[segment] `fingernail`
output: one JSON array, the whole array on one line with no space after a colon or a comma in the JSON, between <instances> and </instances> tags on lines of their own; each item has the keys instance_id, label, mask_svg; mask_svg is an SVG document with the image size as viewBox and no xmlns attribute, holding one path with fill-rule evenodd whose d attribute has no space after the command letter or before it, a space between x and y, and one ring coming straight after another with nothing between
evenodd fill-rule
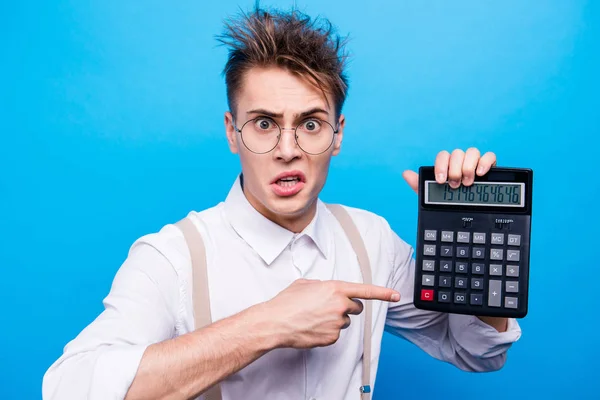
<instances>
[{"instance_id":1,"label":"fingernail","mask_svg":"<svg viewBox=\"0 0 600 400\"><path fill-rule=\"evenodd\" d=\"M479 175L483 174L484 170L484 169L483 167L479 167L477 171Z\"/></svg>"},{"instance_id":2,"label":"fingernail","mask_svg":"<svg viewBox=\"0 0 600 400\"><path fill-rule=\"evenodd\" d=\"M394 293L393 295L392 293L391 300L394 301L398 301L400 299L400 295L398 293Z\"/></svg>"},{"instance_id":3,"label":"fingernail","mask_svg":"<svg viewBox=\"0 0 600 400\"><path fill-rule=\"evenodd\" d=\"M459 185L459 182L455 180L450 180L450 186L455 187Z\"/></svg>"},{"instance_id":4,"label":"fingernail","mask_svg":"<svg viewBox=\"0 0 600 400\"><path fill-rule=\"evenodd\" d=\"M443 183L445 180L445 175L442 173L438 173L437 176L437 180L439 183Z\"/></svg>"}]
</instances>

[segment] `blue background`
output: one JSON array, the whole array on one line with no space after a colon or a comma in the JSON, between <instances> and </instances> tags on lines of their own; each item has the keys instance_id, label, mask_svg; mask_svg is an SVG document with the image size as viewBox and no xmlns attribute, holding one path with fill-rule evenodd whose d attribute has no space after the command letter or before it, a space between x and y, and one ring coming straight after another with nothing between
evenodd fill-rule
<instances>
[{"instance_id":1,"label":"blue background","mask_svg":"<svg viewBox=\"0 0 600 400\"><path fill-rule=\"evenodd\" d=\"M510 351L507 364L499 373L469 374L433 359L411 344L386 335L374 399L462 399L591 398L598 395L597 256L599 176L597 141L600 130L600 3L589 1L315 1L297 2L301 10L331 18L343 34L351 33L351 88L346 108L347 128L342 154L336 158L322 198L372 210L386 217L397 232L412 245L416 238L417 198L401 178L402 171L433 163L437 151L473 146L498 153L499 165L534 168L535 173L530 312L521 322L524 336ZM1 56L0 73L0 267L1 325L0 399L40 399L42 375L67 343L103 309L101 303L133 240L183 216L190 210L208 208L224 198L239 168L237 157L228 153L221 121L227 104L221 71L227 54L213 39L221 30L222 19L253 2L143 1L29 1L0 4ZM264 4L290 6L287 0Z\"/></svg>"}]
</instances>

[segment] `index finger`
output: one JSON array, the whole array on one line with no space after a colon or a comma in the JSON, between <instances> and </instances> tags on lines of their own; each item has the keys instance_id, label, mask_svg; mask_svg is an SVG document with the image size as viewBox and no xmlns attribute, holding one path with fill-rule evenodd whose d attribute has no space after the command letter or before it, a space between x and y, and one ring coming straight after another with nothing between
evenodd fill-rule
<instances>
[{"instance_id":1,"label":"index finger","mask_svg":"<svg viewBox=\"0 0 600 400\"><path fill-rule=\"evenodd\" d=\"M370 300L377 300L398 302L400 298L400 294L395 290L385 287L369 284L354 283L348 282L344 282L340 284L340 290L350 298L356 298Z\"/></svg>"}]
</instances>

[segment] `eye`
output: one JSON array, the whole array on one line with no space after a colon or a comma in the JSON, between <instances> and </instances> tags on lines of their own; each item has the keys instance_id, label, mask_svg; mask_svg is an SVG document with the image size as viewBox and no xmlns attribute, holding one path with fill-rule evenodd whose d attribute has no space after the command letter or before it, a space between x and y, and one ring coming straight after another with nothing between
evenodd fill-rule
<instances>
[{"instance_id":1,"label":"eye","mask_svg":"<svg viewBox=\"0 0 600 400\"><path fill-rule=\"evenodd\" d=\"M275 129L276 127L275 123L271 120L267 118L259 118L254 121L254 125L256 129L263 131L267 131Z\"/></svg>"},{"instance_id":2,"label":"eye","mask_svg":"<svg viewBox=\"0 0 600 400\"><path fill-rule=\"evenodd\" d=\"M301 127L304 131L311 132L318 132L321 128L321 122L317 120L313 119L303 122L303 123Z\"/></svg>"}]
</instances>

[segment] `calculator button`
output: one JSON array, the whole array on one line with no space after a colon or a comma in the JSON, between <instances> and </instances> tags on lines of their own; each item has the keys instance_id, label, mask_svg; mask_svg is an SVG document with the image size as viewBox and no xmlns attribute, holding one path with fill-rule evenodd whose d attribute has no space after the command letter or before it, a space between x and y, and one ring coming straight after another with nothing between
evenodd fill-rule
<instances>
[{"instance_id":1,"label":"calculator button","mask_svg":"<svg viewBox=\"0 0 600 400\"><path fill-rule=\"evenodd\" d=\"M453 247L451 246L441 246L441 250L440 255L443 257L452 257L453 255Z\"/></svg>"},{"instance_id":2,"label":"calculator button","mask_svg":"<svg viewBox=\"0 0 600 400\"><path fill-rule=\"evenodd\" d=\"M468 258L469 256L469 248L467 247L457 247L457 251L456 256L460 258Z\"/></svg>"},{"instance_id":3,"label":"calculator button","mask_svg":"<svg viewBox=\"0 0 600 400\"><path fill-rule=\"evenodd\" d=\"M498 280L490 280L489 283L488 302L488 306L493 307L501 307L501 291L502 281Z\"/></svg>"},{"instance_id":4,"label":"calculator button","mask_svg":"<svg viewBox=\"0 0 600 400\"><path fill-rule=\"evenodd\" d=\"M434 286L434 276L432 275L422 275L422 285L425 286Z\"/></svg>"},{"instance_id":5,"label":"calculator button","mask_svg":"<svg viewBox=\"0 0 600 400\"><path fill-rule=\"evenodd\" d=\"M470 232L458 232L457 237L457 242L460 243L470 243Z\"/></svg>"},{"instance_id":6,"label":"calculator button","mask_svg":"<svg viewBox=\"0 0 600 400\"><path fill-rule=\"evenodd\" d=\"M444 260L440 261L440 272L452 272L452 268L453 262L451 261L442 261Z\"/></svg>"},{"instance_id":7,"label":"calculator button","mask_svg":"<svg viewBox=\"0 0 600 400\"><path fill-rule=\"evenodd\" d=\"M518 250L507 250L507 261L511 261L516 262L520 261L520 251Z\"/></svg>"},{"instance_id":8,"label":"calculator button","mask_svg":"<svg viewBox=\"0 0 600 400\"><path fill-rule=\"evenodd\" d=\"M485 249L483 248L473 248L473 251L472 258L477 259L484 259L485 257Z\"/></svg>"},{"instance_id":9,"label":"calculator button","mask_svg":"<svg viewBox=\"0 0 600 400\"><path fill-rule=\"evenodd\" d=\"M518 277L519 275L519 266L517 265L507 265L506 270L506 276L511 277Z\"/></svg>"},{"instance_id":10,"label":"calculator button","mask_svg":"<svg viewBox=\"0 0 600 400\"><path fill-rule=\"evenodd\" d=\"M434 297L434 291L430 289L422 289L421 292L421 300L424 301L433 301Z\"/></svg>"},{"instance_id":11,"label":"calculator button","mask_svg":"<svg viewBox=\"0 0 600 400\"><path fill-rule=\"evenodd\" d=\"M451 277L449 276L440 276L439 279L439 286L442 287L451 287Z\"/></svg>"},{"instance_id":12,"label":"calculator button","mask_svg":"<svg viewBox=\"0 0 600 400\"><path fill-rule=\"evenodd\" d=\"M482 275L485 273L485 265L480 263L473 263L472 266L472 272L473 274Z\"/></svg>"},{"instance_id":13,"label":"calculator button","mask_svg":"<svg viewBox=\"0 0 600 400\"><path fill-rule=\"evenodd\" d=\"M504 234L502 233L492 233L491 239L491 243L496 245L500 245L504 244Z\"/></svg>"},{"instance_id":14,"label":"calculator button","mask_svg":"<svg viewBox=\"0 0 600 400\"><path fill-rule=\"evenodd\" d=\"M441 291L439 292L438 293L438 301L442 303L448 303L450 302L451 294L452 293L448 292Z\"/></svg>"},{"instance_id":15,"label":"calculator button","mask_svg":"<svg viewBox=\"0 0 600 400\"><path fill-rule=\"evenodd\" d=\"M423 254L427 256L435 256L436 254L436 245L426 245L428 244L424 245L424 252Z\"/></svg>"},{"instance_id":16,"label":"calculator button","mask_svg":"<svg viewBox=\"0 0 600 400\"><path fill-rule=\"evenodd\" d=\"M508 237L508 245L513 246L520 246L521 242L521 235L517 234L509 234Z\"/></svg>"},{"instance_id":17,"label":"calculator button","mask_svg":"<svg viewBox=\"0 0 600 400\"><path fill-rule=\"evenodd\" d=\"M506 284L505 289L506 293L518 293L519 282L517 281L506 281L505 284Z\"/></svg>"},{"instance_id":18,"label":"calculator button","mask_svg":"<svg viewBox=\"0 0 600 400\"><path fill-rule=\"evenodd\" d=\"M496 249L492 248L490 251L490 259L493 260L503 260L503 249Z\"/></svg>"},{"instance_id":19,"label":"calculator button","mask_svg":"<svg viewBox=\"0 0 600 400\"><path fill-rule=\"evenodd\" d=\"M454 303L459 304L466 304L466 294L464 293L455 293L454 296Z\"/></svg>"},{"instance_id":20,"label":"calculator button","mask_svg":"<svg viewBox=\"0 0 600 400\"><path fill-rule=\"evenodd\" d=\"M457 288L466 289L467 287L467 278L463 277L456 277L455 280L455 287Z\"/></svg>"},{"instance_id":21,"label":"calculator button","mask_svg":"<svg viewBox=\"0 0 600 400\"><path fill-rule=\"evenodd\" d=\"M423 260L422 270L425 271L434 271L435 269L435 261L433 260Z\"/></svg>"},{"instance_id":22,"label":"calculator button","mask_svg":"<svg viewBox=\"0 0 600 400\"><path fill-rule=\"evenodd\" d=\"M472 278L471 281L471 289L480 290L484 289L483 288L483 278Z\"/></svg>"},{"instance_id":23,"label":"calculator button","mask_svg":"<svg viewBox=\"0 0 600 400\"><path fill-rule=\"evenodd\" d=\"M473 305L482 305L483 303L483 294L480 293L470 294L470 304Z\"/></svg>"},{"instance_id":24,"label":"calculator button","mask_svg":"<svg viewBox=\"0 0 600 400\"><path fill-rule=\"evenodd\" d=\"M456 262L456 267L455 272L460 273L464 273L466 274L468 270L468 263L464 262Z\"/></svg>"},{"instance_id":25,"label":"calculator button","mask_svg":"<svg viewBox=\"0 0 600 400\"><path fill-rule=\"evenodd\" d=\"M443 242L453 242L454 236L454 232L452 231L442 231L442 235L441 240Z\"/></svg>"},{"instance_id":26,"label":"calculator button","mask_svg":"<svg viewBox=\"0 0 600 400\"><path fill-rule=\"evenodd\" d=\"M476 244L485 244L486 234L487 233L477 233L477 232L473 234L473 243Z\"/></svg>"},{"instance_id":27,"label":"calculator button","mask_svg":"<svg viewBox=\"0 0 600 400\"><path fill-rule=\"evenodd\" d=\"M489 272L491 276L502 276L502 265L500 264L490 264L490 272Z\"/></svg>"},{"instance_id":28,"label":"calculator button","mask_svg":"<svg viewBox=\"0 0 600 400\"><path fill-rule=\"evenodd\" d=\"M424 240L429 241L436 241L437 237L437 231L435 230L425 230L424 239Z\"/></svg>"},{"instance_id":29,"label":"calculator button","mask_svg":"<svg viewBox=\"0 0 600 400\"><path fill-rule=\"evenodd\" d=\"M505 299L505 303L504 307L507 308L511 308L516 309L518 304L518 298L514 297L506 297Z\"/></svg>"}]
</instances>

